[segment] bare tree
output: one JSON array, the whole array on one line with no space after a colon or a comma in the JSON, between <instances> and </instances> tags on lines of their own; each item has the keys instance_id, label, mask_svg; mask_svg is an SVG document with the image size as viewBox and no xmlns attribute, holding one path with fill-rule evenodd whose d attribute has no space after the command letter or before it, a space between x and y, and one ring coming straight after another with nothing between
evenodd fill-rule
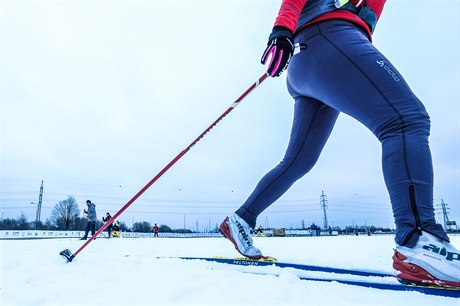
<instances>
[{"instance_id":1,"label":"bare tree","mask_svg":"<svg viewBox=\"0 0 460 306\"><path fill-rule=\"evenodd\" d=\"M51 223L55 225L57 229L64 230L69 230L75 222L79 216L80 212L77 202L73 196L68 196L67 199L59 202L55 205L51 213Z\"/></svg>"},{"instance_id":2,"label":"bare tree","mask_svg":"<svg viewBox=\"0 0 460 306\"><path fill-rule=\"evenodd\" d=\"M19 230L27 230L29 229L29 225L27 216L26 216L23 211L20 216L17 219L17 225Z\"/></svg>"},{"instance_id":3,"label":"bare tree","mask_svg":"<svg viewBox=\"0 0 460 306\"><path fill-rule=\"evenodd\" d=\"M123 221L119 223L119 227L120 231L125 232L129 231L129 229L127 225L126 226L125 221L124 223Z\"/></svg>"}]
</instances>

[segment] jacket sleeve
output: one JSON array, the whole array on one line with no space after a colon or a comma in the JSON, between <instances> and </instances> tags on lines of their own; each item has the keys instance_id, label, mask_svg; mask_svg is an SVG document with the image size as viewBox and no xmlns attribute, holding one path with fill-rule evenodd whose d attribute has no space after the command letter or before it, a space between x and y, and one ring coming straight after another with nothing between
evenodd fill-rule
<instances>
[{"instance_id":1,"label":"jacket sleeve","mask_svg":"<svg viewBox=\"0 0 460 306\"><path fill-rule=\"evenodd\" d=\"M88 209L88 219L92 221L96 221L97 220L96 209L95 210L95 205L91 205Z\"/></svg>"},{"instance_id":2,"label":"jacket sleeve","mask_svg":"<svg viewBox=\"0 0 460 306\"><path fill-rule=\"evenodd\" d=\"M297 23L302 10L307 1L308 0L283 0L277 17L274 26L281 26L285 27L289 29L293 32L295 32Z\"/></svg>"}]
</instances>

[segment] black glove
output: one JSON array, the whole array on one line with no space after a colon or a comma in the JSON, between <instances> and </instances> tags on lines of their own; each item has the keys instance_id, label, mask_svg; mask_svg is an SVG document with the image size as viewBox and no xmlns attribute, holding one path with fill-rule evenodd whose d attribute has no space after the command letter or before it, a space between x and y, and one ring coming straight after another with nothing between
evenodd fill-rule
<instances>
[{"instance_id":1,"label":"black glove","mask_svg":"<svg viewBox=\"0 0 460 306\"><path fill-rule=\"evenodd\" d=\"M265 64L270 56L272 57L268 66L267 73L272 77L276 77L280 76L287 67L292 56L294 51L293 35L292 31L284 27L280 26L275 26L269 38L266 50L263 54L261 59L261 63L265 65Z\"/></svg>"}]
</instances>

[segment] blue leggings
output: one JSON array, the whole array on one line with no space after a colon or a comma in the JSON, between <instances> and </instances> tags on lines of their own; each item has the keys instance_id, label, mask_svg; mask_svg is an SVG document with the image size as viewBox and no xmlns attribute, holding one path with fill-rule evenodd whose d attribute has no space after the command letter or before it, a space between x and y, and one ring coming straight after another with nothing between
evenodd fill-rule
<instances>
[{"instance_id":1,"label":"blue leggings","mask_svg":"<svg viewBox=\"0 0 460 306\"><path fill-rule=\"evenodd\" d=\"M410 247L415 244L422 230L449 241L445 231L435 220L433 205L433 174L431 156L428 140L430 129L430 119L424 107L395 68L371 43L363 31L352 23L341 20L328 20L306 27L296 35L295 42L302 45L301 51L292 57L288 70L287 82L289 92L295 101L293 125L287 150L282 162L263 177L242 207L235 212L251 226L255 228L257 216L287 191L293 183L310 171L318 159L340 112L347 114L365 125L381 142L382 150L382 163L385 182L390 195L396 227L396 243Z\"/></svg>"}]
</instances>

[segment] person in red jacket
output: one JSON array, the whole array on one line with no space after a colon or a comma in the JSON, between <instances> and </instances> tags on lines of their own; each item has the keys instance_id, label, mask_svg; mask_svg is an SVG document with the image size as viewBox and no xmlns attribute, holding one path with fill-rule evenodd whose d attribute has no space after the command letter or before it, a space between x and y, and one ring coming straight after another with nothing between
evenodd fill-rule
<instances>
[{"instance_id":1,"label":"person in red jacket","mask_svg":"<svg viewBox=\"0 0 460 306\"><path fill-rule=\"evenodd\" d=\"M160 230L157 224L155 223L152 230L154 234L154 237L158 237L159 235L159 230Z\"/></svg>"},{"instance_id":2,"label":"person in red jacket","mask_svg":"<svg viewBox=\"0 0 460 306\"><path fill-rule=\"evenodd\" d=\"M460 252L450 244L447 234L435 219L433 205L433 171L428 138L430 131L430 118L423 105L394 66L372 43L372 35L384 7L385 0L283 0L266 48L261 60L262 64L268 64L267 75L278 78L287 67L287 88L294 101L294 117L289 144L283 160L263 177L245 203L233 214L222 222L220 229L242 255L256 259L264 257L259 249L253 245L249 228L255 228L257 216L288 190L293 183L310 171L316 162L333 128L339 113L344 113L356 119L369 129L382 144L382 164L385 182L390 195L396 226L396 245L393 262L397 277L404 281L455 287L460 287Z\"/></svg>"}]
</instances>

